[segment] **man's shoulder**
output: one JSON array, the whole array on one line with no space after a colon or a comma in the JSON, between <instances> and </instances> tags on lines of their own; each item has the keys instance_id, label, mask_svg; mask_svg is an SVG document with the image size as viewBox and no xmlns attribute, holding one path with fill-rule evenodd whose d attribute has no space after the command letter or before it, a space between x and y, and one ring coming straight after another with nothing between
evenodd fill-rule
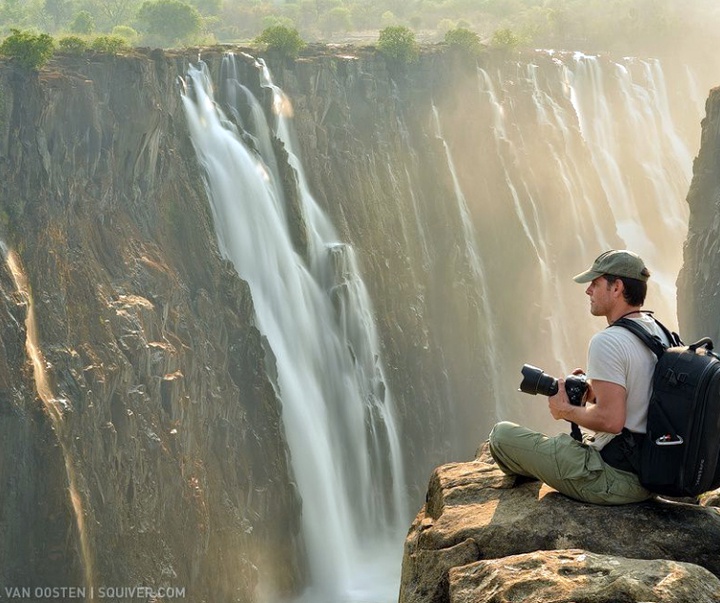
<instances>
[{"instance_id":1,"label":"man's shoulder","mask_svg":"<svg viewBox=\"0 0 720 603\"><path fill-rule=\"evenodd\" d=\"M630 318L634 323L642 326L651 336L658 337L666 346L670 343L662 328L654 319L651 315L645 315L641 318ZM616 337L631 341L639 341L639 339L628 329L620 325L612 325L603 330L611 337Z\"/></svg>"},{"instance_id":2,"label":"man's shoulder","mask_svg":"<svg viewBox=\"0 0 720 603\"><path fill-rule=\"evenodd\" d=\"M591 343L595 342L599 343L631 341L635 337L631 331L619 325L611 325L594 334L591 339Z\"/></svg>"}]
</instances>

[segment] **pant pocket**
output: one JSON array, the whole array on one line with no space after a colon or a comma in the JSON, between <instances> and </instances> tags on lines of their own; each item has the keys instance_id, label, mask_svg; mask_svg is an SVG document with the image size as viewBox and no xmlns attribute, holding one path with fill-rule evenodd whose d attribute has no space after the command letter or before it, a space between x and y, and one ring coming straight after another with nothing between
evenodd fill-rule
<instances>
[{"instance_id":1,"label":"pant pocket","mask_svg":"<svg viewBox=\"0 0 720 603\"><path fill-rule=\"evenodd\" d=\"M588 479L592 477L594 473L600 471L604 468L604 464L599 454L599 452L585 445L579 443L567 434L563 434L557 437L556 450L556 461L560 478L566 480Z\"/></svg>"}]
</instances>

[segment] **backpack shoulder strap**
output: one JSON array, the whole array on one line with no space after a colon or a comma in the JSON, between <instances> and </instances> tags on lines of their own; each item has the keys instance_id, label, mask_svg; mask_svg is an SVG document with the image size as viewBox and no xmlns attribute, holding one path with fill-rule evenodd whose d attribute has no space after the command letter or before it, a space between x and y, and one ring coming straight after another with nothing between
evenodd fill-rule
<instances>
[{"instance_id":1,"label":"backpack shoulder strap","mask_svg":"<svg viewBox=\"0 0 720 603\"><path fill-rule=\"evenodd\" d=\"M663 355L667 347L658 337L650 334L644 327L632 320L622 317L609 326L621 326L632 332L636 336L655 354L658 359ZM662 324L658 323L673 346L675 342L675 337Z\"/></svg>"},{"instance_id":2,"label":"backpack shoulder strap","mask_svg":"<svg viewBox=\"0 0 720 603\"><path fill-rule=\"evenodd\" d=\"M677 332L671 331L653 315L652 311L647 311L646 313L651 315L651 316L655 322L661 329L664 333L670 343L670 347L675 347L685 345Z\"/></svg>"}]
</instances>

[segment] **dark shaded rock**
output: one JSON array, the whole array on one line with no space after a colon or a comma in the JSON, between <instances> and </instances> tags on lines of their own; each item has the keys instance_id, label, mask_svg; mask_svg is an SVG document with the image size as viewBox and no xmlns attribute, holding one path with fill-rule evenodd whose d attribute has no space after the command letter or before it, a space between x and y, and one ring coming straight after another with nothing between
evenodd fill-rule
<instances>
[{"instance_id":1,"label":"dark shaded rock","mask_svg":"<svg viewBox=\"0 0 720 603\"><path fill-rule=\"evenodd\" d=\"M711 89L706 105L706 115L702 122L701 148L693 164L693 177L687 199L690 209L688 232L684 247L683 266L678 278L678 317L682 335L689 343L707 335L717 344L720 340L720 324L717 319L720 308L718 293L720 289L720 209L720 88Z\"/></svg>"},{"instance_id":2,"label":"dark shaded rock","mask_svg":"<svg viewBox=\"0 0 720 603\"><path fill-rule=\"evenodd\" d=\"M300 591L304 578L299 501L288 460L279 403L265 369L265 352L253 319L253 304L248 287L219 255L205 191L185 125L177 82L187 62L159 52L122 57L90 55L53 60L40 74L26 74L0 63L0 240L19 256L31 290L29 301L19 294L4 260L0 264L0 583L27 586L136 585L184 587L190 600L252 601L259 581L286 596ZM35 376L25 345L28 304L34 307L52 397L64 408L60 424L53 420L36 394Z\"/></svg>"}]
</instances>

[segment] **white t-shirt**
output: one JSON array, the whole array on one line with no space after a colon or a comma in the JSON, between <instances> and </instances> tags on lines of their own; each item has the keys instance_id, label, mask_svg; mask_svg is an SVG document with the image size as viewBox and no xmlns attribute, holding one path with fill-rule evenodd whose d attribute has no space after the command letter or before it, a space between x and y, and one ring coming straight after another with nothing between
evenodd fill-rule
<instances>
[{"instance_id":1,"label":"white t-shirt","mask_svg":"<svg viewBox=\"0 0 720 603\"><path fill-rule=\"evenodd\" d=\"M631 431L641 433L646 433L646 423L649 400L652 392L652 377L657 358L653 352L634 334L622 326L611 326L593 335L588 350L587 377L591 380L601 380L617 384L625 388L627 394L625 427ZM644 314L640 317L631 319L640 324L653 335L658 335L666 345L670 343L662 330L650 315ZM605 434L598 432L587 442L601 449L612 438L613 434Z\"/></svg>"}]
</instances>

